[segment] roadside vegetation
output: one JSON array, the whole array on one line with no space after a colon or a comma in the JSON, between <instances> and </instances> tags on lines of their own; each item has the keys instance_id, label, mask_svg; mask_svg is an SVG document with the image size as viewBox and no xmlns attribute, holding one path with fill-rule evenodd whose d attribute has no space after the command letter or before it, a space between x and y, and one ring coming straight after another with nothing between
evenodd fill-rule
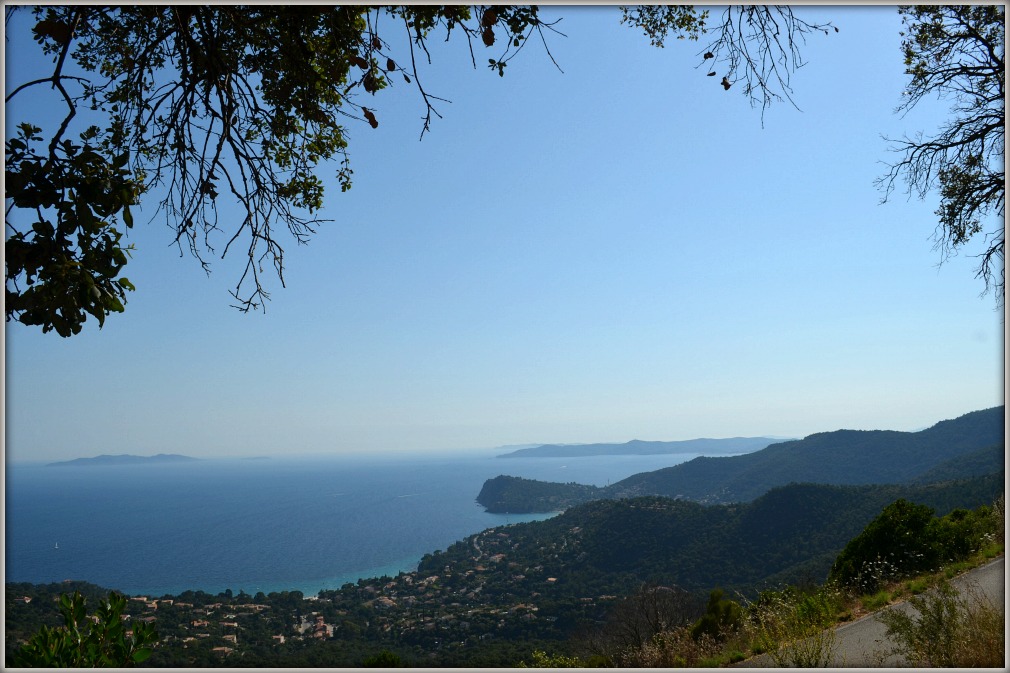
<instances>
[{"instance_id":1,"label":"roadside vegetation","mask_svg":"<svg viewBox=\"0 0 1010 673\"><path fill-rule=\"evenodd\" d=\"M911 615L897 610L884 611L876 617L887 627L887 634L894 646L879 653L881 657L893 654L901 655L909 665L916 667L1002 667L1004 660L1004 616L1002 606L993 604L976 586L969 585L962 595L944 576L932 591L912 597L909 601L918 614Z\"/></svg>"},{"instance_id":2,"label":"roadside vegetation","mask_svg":"<svg viewBox=\"0 0 1010 673\"><path fill-rule=\"evenodd\" d=\"M976 667L1002 667L1004 659L1004 617L1002 605L994 605L974 586L959 594L949 580L1004 554L1004 496L995 502L972 510L958 509L937 518L930 508L900 500L888 506L841 552L825 584L762 592L756 600L732 601L713 591L705 614L692 623L686 621L657 631L637 644L600 648L605 639L598 636L590 654L581 658L538 652L522 666L716 667L729 665L760 655L768 656L776 666L819 667L835 665L835 627L873 613L887 628L892 647L874 654L880 662L897 653L913 666ZM918 612L912 615L883 608L907 599Z\"/></svg>"}]
</instances>

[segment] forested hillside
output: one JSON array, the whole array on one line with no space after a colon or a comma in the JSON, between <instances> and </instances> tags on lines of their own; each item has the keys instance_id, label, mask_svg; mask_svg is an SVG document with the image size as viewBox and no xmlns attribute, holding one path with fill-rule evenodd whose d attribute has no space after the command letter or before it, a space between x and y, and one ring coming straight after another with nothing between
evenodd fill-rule
<instances>
[{"instance_id":1,"label":"forested hillside","mask_svg":"<svg viewBox=\"0 0 1010 673\"><path fill-rule=\"evenodd\" d=\"M298 592L252 596L195 592L129 602L133 619L153 619L162 640L148 664L154 666L360 666L387 650L404 663L426 666L513 666L538 648L564 652L578 634L607 622L623 601L646 585L676 586L700 599L719 586L729 595L754 597L764 588L823 582L839 553L885 506L900 498L934 508L939 515L956 508L990 504L1003 490L1003 473L975 479L922 486L841 486L798 484L782 486L746 504L708 505L653 496L618 500L601 500L574 507L552 519L488 529L424 557L415 572L363 580L309 601ZM44 623L57 623L52 597L55 591L77 587L7 585L7 651Z\"/></svg>"},{"instance_id":2,"label":"forested hillside","mask_svg":"<svg viewBox=\"0 0 1010 673\"><path fill-rule=\"evenodd\" d=\"M729 457L700 457L680 465L631 476L608 487L578 492L569 485L556 490L500 479L491 491L493 498L483 491L476 500L491 511L555 511L559 500L569 505L598 498L622 498L649 495L682 498L704 503L748 502L775 487L794 482L803 482L844 485L908 483L933 470L981 449L1002 445L1004 428L1004 410L1002 406L944 421L919 432L841 430L810 435L804 439L779 443L749 454ZM994 463L982 456L974 464L994 468Z\"/></svg>"},{"instance_id":3,"label":"forested hillside","mask_svg":"<svg viewBox=\"0 0 1010 673\"><path fill-rule=\"evenodd\" d=\"M1005 446L1002 442L963 455L940 464L914 478L911 483L923 484L934 483L954 479L964 479L993 473L1005 469Z\"/></svg>"},{"instance_id":4,"label":"forested hillside","mask_svg":"<svg viewBox=\"0 0 1010 673\"><path fill-rule=\"evenodd\" d=\"M476 500L490 512L505 513L535 511L561 511L575 505L604 497L604 489L596 486L571 483L542 482L537 480L501 475L485 482ZM530 503L536 503L536 509L530 510Z\"/></svg>"},{"instance_id":5,"label":"forested hillside","mask_svg":"<svg viewBox=\"0 0 1010 673\"><path fill-rule=\"evenodd\" d=\"M871 485L845 486L814 484L792 484L775 488L749 503L713 505L649 496L627 499L603 499L580 505L546 521L511 528L509 534L513 549L506 557L521 564L543 564L544 572L556 576L558 586L608 586L607 592L625 590L639 582L672 583L694 591L718 586L743 592L783 582L823 581L837 553L887 504L901 498L931 507L942 515L956 508L990 504L1003 490L1003 472L981 478L928 485ZM465 561L471 541L462 541L440 556L438 563Z\"/></svg>"}]
</instances>

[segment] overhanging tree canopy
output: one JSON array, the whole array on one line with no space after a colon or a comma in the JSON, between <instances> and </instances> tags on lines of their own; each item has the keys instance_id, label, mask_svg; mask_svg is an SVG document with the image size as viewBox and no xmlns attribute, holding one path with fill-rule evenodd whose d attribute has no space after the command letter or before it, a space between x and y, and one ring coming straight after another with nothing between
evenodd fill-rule
<instances>
[{"instance_id":1,"label":"overhanging tree canopy","mask_svg":"<svg viewBox=\"0 0 1010 673\"><path fill-rule=\"evenodd\" d=\"M935 240L945 259L965 247L977 234L985 238L976 275L984 281L986 291L993 290L998 306L1002 302L1005 284L1004 257L1005 172L1004 168L1005 90L1005 7L993 5L926 6L899 7L906 29L901 39L906 73L911 77L898 112L909 111L929 96L951 101L950 115L944 124L930 136L920 135L893 142L892 149L902 156L879 181L888 196L898 180L905 180L910 192L923 199L936 188L941 196ZM995 223L987 231L986 222Z\"/></svg>"},{"instance_id":2,"label":"overhanging tree canopy","mask_svg":"<svg viewBox=\"0 0 1010 673\"><path fill-rule=\"evenodd\" d=\"M208 256L241 249L246 265L232 293L241 311L261 307L268 296L261 274L271 266L283 285L284 257L281 235L284 229L297 242L306 242L320 224L324 193L320 170L333 168L342 191L352 186L347 130L353 125L380 126L380 91L397 83L415 88L425 112L420 135L429 129L442 98L425 88L417 65L430 60L427 45L431 38L466 39L475 68L483 49L490 71L500 76L530 39L547 45L554 29L533 6L308 7L304 6L139 6L34 8L34 37L53 64L52 75L12 87L6 101L39 86L55 88L67 109L59 128L47 131L23 122L6 141L6 317L66 336L79 333L89 314L102 324L109 313L123 311L127 292L135 288L122 274L131 251L122 236L133 224L132 206L153 197L181 249L187 249L209 270ZM802 62L800 48L808 34L830 33L834 26L804 22L787 7L732 6L711 29L708 12L691 6L623 8L623 22L642 30L656 47L669 37L710 40L698 55L714 85L729 90L734 85L764 110L773 100L792 100L791 76ZM217 206L224 199L239 206L240 219L222 223ZM82 128L82 118L99 121ZM922 187L932 189L931 172ZM962 228L969 238L977 226Z\"/></svg>"}]
</instances>

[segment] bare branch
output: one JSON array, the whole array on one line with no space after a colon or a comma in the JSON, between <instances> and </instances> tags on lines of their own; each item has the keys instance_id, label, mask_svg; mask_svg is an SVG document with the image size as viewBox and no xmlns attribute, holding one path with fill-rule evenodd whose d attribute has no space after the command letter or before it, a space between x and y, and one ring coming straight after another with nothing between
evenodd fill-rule
<instances>
[{"instance_id":1,"label":"bare branch","mask_svg":"<svg viewBox=\"0 0 1010 673\"><path fill-rule=\"evenodd\" d=\"M805 64L799 49L808 35L815 32L827 34L836 28L830 23L821 24L811 23L796 17L791 7L749 6L731 6L726 9L717 36L699 54L704 53L703 63L714 58L713 64L725 63L723 86L727 89L738 82L743 82L743 91L753 105L761 104L762 115L773 102L786 100L799 110L793 96L791 75Z\"/></svg>"},{"instance_id":2,"label":"bare branch","mask_svg":"<svg viewBox=\"0 0 1010 673\"><path fill-rule=\"evenodd\" d=\"M982 221L990 219L993 228L984 234L976 275L985 285L984 294L993 289L997 307L1002 307L1004 283L1003 253L1005 201L1004 146L1005 118L1003 53L1004 15L1002 7L984 6L920 6L900 8L908 29L902 45L910 81L898 111L904 115L929 95L953 101L949 116L931 136L920 134L900 140L886 139L899 157L876 182L883 192L882 201L887 201L900 181L906 182L909 194L923 198L938 189L941 203L936 211L939 221L934 235L935 248L941 252L941 263L955 254L985 229Z\"/></svg>"}]
</instances>

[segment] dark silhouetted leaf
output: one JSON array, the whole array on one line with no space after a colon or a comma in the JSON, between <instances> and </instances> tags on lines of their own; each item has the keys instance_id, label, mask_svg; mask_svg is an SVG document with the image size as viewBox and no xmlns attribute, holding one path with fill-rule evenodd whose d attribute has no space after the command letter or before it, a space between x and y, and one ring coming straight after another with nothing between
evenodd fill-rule
<instances>
[{"instance_id":1,"label":"dark silhouetted leaf","mask_svg":"<svg viewBox=\"0 0 1010 673\"><path fill-rule=\"evenodd\" d=\"M70 30L68 25L64 23L47 19L39 22L33 29L36 38L40 40L48 36L61 45L66 44L70 37Z\"/></svg>"}]
</instances>

